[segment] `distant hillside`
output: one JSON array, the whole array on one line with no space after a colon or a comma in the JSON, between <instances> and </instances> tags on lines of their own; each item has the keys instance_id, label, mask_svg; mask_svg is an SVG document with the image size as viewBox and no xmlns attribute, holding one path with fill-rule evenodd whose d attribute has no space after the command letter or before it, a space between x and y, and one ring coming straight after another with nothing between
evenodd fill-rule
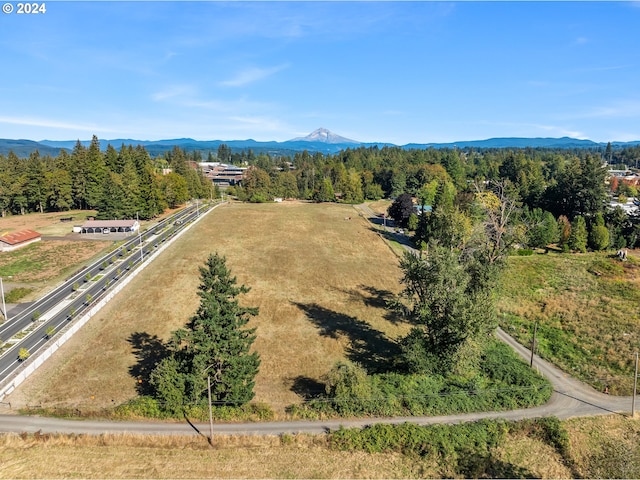
<instances>
[{"instance_id":1,"label":"distant hillside","mask_svg":"<svg viewBox=\"0 0 640 480\"><path fill-rule=\"evenodd\" d=\"M205 156L211 151L214 155L221 144L225 144L235 152L251 150L256 154L266 153L272 155L291 156L297 152L306 150L312 153L319 152L326 154L333 154L348 148L396 146L388 143L363 143L343 137L323 128L319 128L305 137L298 137L284 142L270 141L262 142L251 139L243 140L213 140L201 141L188 138L171 139L152 141L146 140L124 139L100 140L101 147L104 151L109 144L118 149L123 145L143 145L152 157L161 155L177 146L188 152L199 151ZM601 143L567 137L557 138L530 138L508 137L446 143L411 143L400 147L405 149L450 148L555 148L564 149L605 147L607 143ZM72 150L78 140L60 141L41 140L41 141L0 139L0 154L7 155L11 150L20 157L28 157L33 151L38 150L40 154L56 156L61 149ZM639 140L631 142L611 142L614 149L640 144ZM82 140L82 145L89 146L91 140Z\"/></svg>"},{"instance_id":2,"label":"distant hillside","mask_svg":"<svg viewBox=\"0 0 640 480\"><path fill-rule=\"evenodd\" d=\"M0 154L6 155L12 151L20 158L27 157L36 150L42 155L46 155L57 156L60 152L61 147L54 147L30 140L24 140L0 139Z\"/></svg>"},{"instance_id":3,"label":"distant hillside","mask_svg":"<svg viewBox=\"0 0 640 480\"><path fill-rule=\"evenodd\" d=\"M416 148L471 148L528 148L594 148L602 146L606 146L606 143L597 143L590 140L581 140L568 137L556 138L528 138L509 137L505 138L494 138L483 140L453 142L449 143L409 144L402 147L407 149Z\"/></svg>"}]
</instances>

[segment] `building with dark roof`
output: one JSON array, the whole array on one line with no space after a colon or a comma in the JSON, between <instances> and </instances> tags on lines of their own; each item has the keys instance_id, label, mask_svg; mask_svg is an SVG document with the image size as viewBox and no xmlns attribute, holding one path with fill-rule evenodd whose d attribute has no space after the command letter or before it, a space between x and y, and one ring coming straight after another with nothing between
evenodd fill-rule
<instances>
[{"instance_id":1,"label":"building with dark roof","mask_svg":"<svg viewBox=\"0 0 640 480\"><path fill-rule=\"evenodd\" d=\"M133 233L139 229L139 222L136 220L90 220L81 225L81 233L88 234L93 234L100 233L104 234L115 233Z\"/></svg>"}]
</instances>

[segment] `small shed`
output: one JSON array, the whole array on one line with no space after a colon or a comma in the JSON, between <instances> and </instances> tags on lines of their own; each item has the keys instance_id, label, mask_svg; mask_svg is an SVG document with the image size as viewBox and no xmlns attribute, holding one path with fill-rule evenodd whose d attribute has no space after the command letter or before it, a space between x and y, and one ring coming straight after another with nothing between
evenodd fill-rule
<instances>
[{"instance_id":1,"label":"small shed","mask_svg":"<svg viewBox=\"0 0 640 480\"><path fill-rule=\"evenodd\" d=\"M100 234L119 233L133 233L139 229L139 222L136 220L89 220L82 225L81 229L81 233L86 234L95 234L102 233Z\"/></svg>"},{"instance_id":2,"label":"small shed","mask_svg":"<svg viewBox=\"0 0 640 480\"><path fill-rule=\"evenodd\" d=\"M23 230L1 236L0 237L0 251L11 251L41 240L41 234L32 230Z\"/></svg>"}]
</instances>

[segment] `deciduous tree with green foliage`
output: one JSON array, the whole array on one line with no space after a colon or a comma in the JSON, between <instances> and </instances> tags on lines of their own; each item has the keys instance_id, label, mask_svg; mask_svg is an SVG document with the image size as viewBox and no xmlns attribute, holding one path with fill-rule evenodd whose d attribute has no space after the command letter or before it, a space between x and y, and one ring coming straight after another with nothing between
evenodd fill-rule
<instances>
[{"instance_id":1,"label":"deciduous tree with green foliage","mask_svg":"<svg viewBox=\"0 0 640 480\"><path fill-rule=\"evenodd\" d=\"M198 294L201 300L197 311L184 328L174 332L169 345L171 353L157 365L152 373L150 381L155 390L156 397L173 413L181 413L186 405L205 405L207 401L207 375L211 378L213 400L219 404L239 405L250 401L254 397L253 389L260 362L259 354L250 351L255 338L255 329L246 328L248 321L259 312L257 308L241 307L238 303L237 296L248 292L249 288L243 285L237 286L236 281L227 267L225 258L216 253L209 256L204 267L200 267L200 284Z\"/></svg>"},{"instance_id":2,"label":"deciduous tree with green foliage","mask_svg":"<svg viewBox=\"0 0 640 480\"><path fill-rule=\"evenodd\" d=\"M460 251L430 243L427 254L423 256L406 253L400 263L403 274L401 282L404 286L395 307L404 312L409 321L416 325L410 333L401 343L404 361L409 371L419 373L447 374L454 370L461 371L474 364L484 342L496 324L495 312L490 285L481 281L482 277L475 272L475 262L466 260Z\"/></svg>"}]
</instances>

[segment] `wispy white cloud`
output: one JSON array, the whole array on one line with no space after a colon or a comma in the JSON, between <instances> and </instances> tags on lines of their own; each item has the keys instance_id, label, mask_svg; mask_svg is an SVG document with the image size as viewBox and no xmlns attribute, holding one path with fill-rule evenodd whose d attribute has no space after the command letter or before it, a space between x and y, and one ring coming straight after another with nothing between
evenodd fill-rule
<instances>
[{"instance_id":1,"label":"wispy white cloud","mask_svg":"<svg viewBox=\"0 0 640 480\"><path fill-rule=\"evenodd\" d=\"M100 127L94 124L76 124L39 118L17 117L0 117L0 123L15 125L19 125L35 127L42 127L60 129L81 131L90 132L115 132L116 130Z\"/></svg>"},{"instance_id":2,"label":"wispy white cloud","mask_svg":"<svg viewBox=\"0 0 640 480\"><path fill-rule=\"evenodd\" d=\"M627 101L617 101L610 104L593 108L584 112L573 115L569 118L587 118L591 119L596 118L621 118L640 117L640 100L629 100Z\"/></svg>"},{"instance_id":3,"label":"wispy white cloud","mask_svg":"<svg viewBox=\"0 0 640 480\"><path fill-rule=\"evenodd\" d=\"M170 99L178 97L182 97L186 95L193 95L195 92L195 88L190 85L173 85L161 90L156 92L151 95L152 99L157 102L165 101Z\"/></svg>"},{"instance_id":4,"label":"wispy white cloud","mask_svg":"<svg viewBox=\"0 0 640 480\"><path fill-rule=\"evenodd\" d=\"M274 67L268 68L251 67L237 73L233 78L219 82L219 85L229 87L241 87L259 81L275 74L289 67L288 63Z\"/></svg>"}]
</instances>

